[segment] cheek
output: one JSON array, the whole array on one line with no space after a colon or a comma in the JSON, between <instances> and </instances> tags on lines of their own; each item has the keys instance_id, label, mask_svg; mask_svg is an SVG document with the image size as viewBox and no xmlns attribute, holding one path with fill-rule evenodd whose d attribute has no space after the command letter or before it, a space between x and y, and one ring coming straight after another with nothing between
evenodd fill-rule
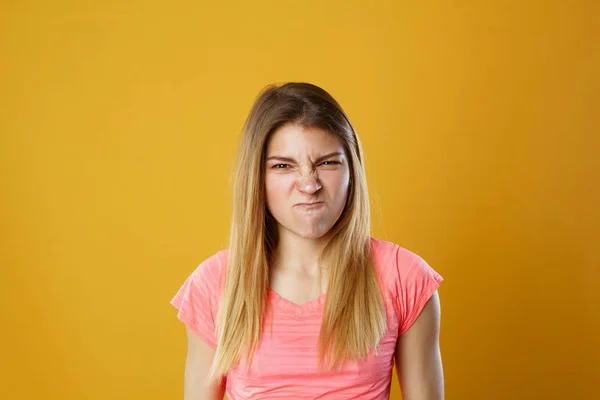
<instances>
[{"instance_id":1,"label":"cheek","mask_svg":"<svg viewBox=\"0 0 600 400\"><path fill-rule=\"evenodd\" d=\"M344 199L348 193L349 185L349 173L336 173L334 174L326 174L322 176L322 180L324 184L328 186L332 192L332 195L337 198Z\"/></svg>"},{"instance_id":2,"label":"cheek","mask_svg":"<svg viewBox=\"0 0 600 400\"><path fill-rule=\"evenodd\" d=\"M267 201L269 201L269 199L274 200L286 196L289 191L290 185L293 185L293 179L288 176L284 175L267 175L265 179L265 185Z\"/></svg>"}]
</instances>

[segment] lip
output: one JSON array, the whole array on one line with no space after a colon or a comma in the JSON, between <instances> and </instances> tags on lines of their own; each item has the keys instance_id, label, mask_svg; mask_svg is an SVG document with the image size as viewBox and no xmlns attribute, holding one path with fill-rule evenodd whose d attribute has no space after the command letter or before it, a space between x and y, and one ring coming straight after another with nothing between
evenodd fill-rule
<instances>
[{"instance_id":1,"label":"lip","mask_svg":"<svg viewBox=\"0 0 600 400\"><path fill-rule=\"evenodd\" d=\"M299 203L294 206L296 206L305 209L315 209L320 207L325 203L323 202L312 202L310 203Z\"/></svg>"}]
</instances>

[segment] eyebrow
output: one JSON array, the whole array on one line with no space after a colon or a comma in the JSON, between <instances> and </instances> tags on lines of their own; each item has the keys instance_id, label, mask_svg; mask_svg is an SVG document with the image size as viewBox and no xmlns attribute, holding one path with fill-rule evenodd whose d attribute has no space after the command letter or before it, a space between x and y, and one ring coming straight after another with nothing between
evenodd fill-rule
<instances>
[{"instance_id":1,"label":"eyebrow","mask_svg":"<svg viewBox=\"0 0 600 400\"><path fill-rule=\"evenodd\" d=\"M267 159L267 161L272 160L276 160L294 163L297 163L294 159L286 157L278 156L272 156ZM319 158L314 163L318 163L326 159L336 156L343 156L343 153L338 151L339 152L336 152L330 153Z\"/></svg>"}]
</instances>

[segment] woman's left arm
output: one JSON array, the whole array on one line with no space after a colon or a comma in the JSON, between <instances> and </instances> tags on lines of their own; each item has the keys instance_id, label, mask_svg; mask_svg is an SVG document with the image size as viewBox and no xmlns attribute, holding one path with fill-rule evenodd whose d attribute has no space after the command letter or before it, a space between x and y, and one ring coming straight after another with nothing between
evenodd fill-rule
<instances>
[{"instance_id":1,"label":"woman's left arm","mask_svg":"<svg viewBox=\"0 0 600 400\"><path fill-rule=\"evenodd\" d=\"M431 297L412 326L398 338L395 354L396 369L401 388L403 400L444 400L444 384L442 364L439 343L440 317L440 305L439 296L436 290Z\"/></svg>"}]
</instances>

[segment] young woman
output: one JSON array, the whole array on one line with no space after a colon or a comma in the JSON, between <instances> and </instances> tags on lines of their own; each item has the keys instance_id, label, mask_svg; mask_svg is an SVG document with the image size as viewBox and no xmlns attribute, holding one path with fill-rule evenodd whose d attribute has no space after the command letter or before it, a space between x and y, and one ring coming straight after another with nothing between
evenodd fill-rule
<instances>
[{"instance_id":1,"label":"young woman","mask_svg":"<svg viewBox=\"0 0 600 400\"><path fill-rule=\"evenodd\" d=\"M225 393L230 400L247 399L388 399L394 361L405 400L443 400L443 376L439 345L440 308L437 289L442 279L421 257L397 245L370 236L370 210L360 141L346 115L338 103L323 89L308 83L289 83L281 86L269 86L258 97L245 123L235 178L233 213L229 248L216 253L201 263L185 282L171 302L178 310L178 318L186 324L188 342L184 386L186 400L222 399Z\"/></svg>"}]
</instances>

